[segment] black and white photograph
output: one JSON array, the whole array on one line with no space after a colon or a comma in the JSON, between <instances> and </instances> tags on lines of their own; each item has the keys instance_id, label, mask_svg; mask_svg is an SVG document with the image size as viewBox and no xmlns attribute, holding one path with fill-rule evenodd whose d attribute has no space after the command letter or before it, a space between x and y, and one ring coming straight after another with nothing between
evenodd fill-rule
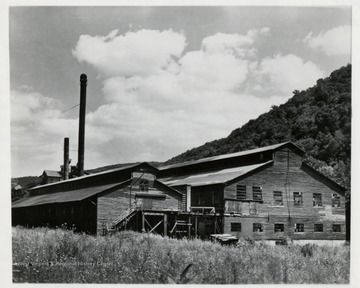
<instances>
[{"instance_id":1,"label":"black and white photograph","mask_svg":"<svg viewBox=\"0 0 360 288\"><path fill-rule=\"evenodd\" d=\"M239 1L228 4L213 1L192 4L173 1L148 3L96 2L35 3L31 5L22 1L2 7L7 21L1 21L1 30L7 33L1 46L3 64L7 64L2 89L1 137L4 173L1 179L5 218L1 222L8 248L2 247L1 267L8 271L5 286L19 283L96 284L339 284L356 285L356 240L354 194L354 166L356 151L354 115L354 73L357 57L354 47L354 31L359 24L358 5L351 1L305 2L296 6L287 1L274 5L258 2L256 6Z\"/></svg>"}]
</instances>

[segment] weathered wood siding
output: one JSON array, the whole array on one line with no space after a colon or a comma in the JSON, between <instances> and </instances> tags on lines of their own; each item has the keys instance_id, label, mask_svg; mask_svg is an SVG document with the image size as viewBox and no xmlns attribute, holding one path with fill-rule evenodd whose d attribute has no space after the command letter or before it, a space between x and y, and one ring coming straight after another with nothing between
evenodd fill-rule
<instances>
[{"instance_id":1,"label":"weathered wood siding","mask_svg":"<svg viewBox=\"0 0 360 288\"><path fill-rule=\"evenodd\" d=\"M104 223L108 223L109 224L130 208L130 187L128 186L107 194L98 197L97 204L97 234L101 236ZM181 206L181 197L180 201L168 195L163 191L150 187L148 192L144 192L143 194L155 195L152 197L134 197L139 191L139 186L131 186L131 201L132 205L136 203L139 210L170 211L178 211ZM167 197L154 197L157 195L164 195Z\"/></svg>"},{"instance_id":2,"label":"weathered wood siding","mask_svg":"<svg viewBox=\"0 0 360 288\"><path fill-rule=\"evenodd\" d=\"M54 228L63 226L64 225L68 228L74 229L76 231L83 231L87 233L94 234L96 233L96 196L82 201L60 203L56 203L12 209L12 226L21 225L27 227L50 227Z\"/></svg>"},{"instance_id":3,"label":"weathered wood siding","mask_svg":"<svg viewBox=\"0 0 360 288\"><path fill-rule=\"evenodd\" d=\"M302 158L286 148L275 153L273 165L255 173L238 182L225 187L224 191L225 205L225 214L230 216L224 218L224 233L232 233L245 238L250 237L256 239L269 239L286 236L290 236L294 239L334 239L345 240L345 199L341 192L334 186L321 180L309 170L305 171L302 167ZM236 190L237 184L246 185L246 200L236 200ZM254 202L252 195L252 186L262 186L262 201ZM293 192L302 192L303 202L302 206L298 206L294 205L294 201ZM322 206L317 207L313 206L313 193L321 193ZM276 204L274 198L274 191L281 191L283 196L283 205ZM332 195L337 193L340 197L340 207L332 207ZM241 223L241 232L231 231L231 223ZM263 232L253 232L253 223L261 223L263 228ZM274 232L274 227L275 223L284 224L284 232ZM314 232L314 224L323 224L323 232ZM304 232L295 232L295 227L296 223L304 225ZM333 232L333 224L341 226L341 232Z\"/></svg>"}]
</instances>

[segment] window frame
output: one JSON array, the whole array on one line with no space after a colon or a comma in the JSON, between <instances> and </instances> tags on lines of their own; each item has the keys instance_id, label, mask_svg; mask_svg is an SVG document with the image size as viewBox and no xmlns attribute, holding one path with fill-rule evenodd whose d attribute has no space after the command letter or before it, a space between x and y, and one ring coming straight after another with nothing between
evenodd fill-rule
<instances>
[{"instance_id":1,"label":"window frame","mask_svg":"<svg viewBox=\"0 0 360 288\"><path fill-rule=\"evenodd\" d=\"M261 233L264 232L263 225L263 223L253 223L253 232L257 233Z\"/></svg>"},{"instance_id":2,"label":"window frame","mask_svg":"<svg viewBox=\"0 0 360 288\"><path fill-rule=\"evenodd\" d=\"M341 207L340 196L338 193L332 193L332 207L336 208L340 208Z\"/></svg>"},{"instance_id":3,"label":"window frame","mask_svg":"<svg viewBox=\"0 0 360 288\"><path fill-rule=\"evenodd\" d=\"M139 182L139 191L142 192L149 192L149 180L145 179L141 179Z\"/></svg>"},{"instance_id":4,"label":"window frame","mask_svg":"<svg viewBox=\"0 0 360 288\"><path fill-rule=\"evenodd\" d=\"M284 206L283 195L283 191L281 191L275 190L274 192L273 190L274 205L280 206ZM279 201L280 195L281 197L281 202ZM277 193L278 195L275 194ZM280 194L281 192L281 195Z\"/></svg>"},{"instance_id":5,"label":"window frame","mask_svg":"<svg viewBox=\"0 0 360 288\"><path fill-rule=\"evenodd\" d=\"M324 227L323 223L314 223L314 232L324 232ZM321 230L315 228L317 227L321 227Z\"/></svg>"},{"instance_id":6,"label":"window frame","mask_svg":"<svg viewBox=\"0 0 360 288\"><path fill-rule=\"evenodd\" d=\"M231 223L230 227L231 226L230 228L231 232L241 232L242 230L242 226L241 224L243 223L239 222L231 222L230 225Z\"/></svg>"},{"instance_id":7,"label":"window frame","mask_svg":"<svg viewBox=\"0 0 360 288\"><path fill-rule=\"evenodd\" d=\"M304 223L295 223L295 231L293 232L298 233L305 232L304 225Z\"/></svg>"},{"instance_id":8,"label":"window frame","mask_svg":"<svg viewBox=\"0 0 360 288\"><path fill-rule=\"evenodd\" d=\"M341 224L332 224L332 232L337 233L341 233L342 231L342 229ZM338 229L333 229L336 227L340 228Z\"/></svg>"},{"instance_id":9,"label":"window frame","mask_svg":"<svg viewBox=\"0 0 360 288\"><path fill-rule=\"evenodd\" d=\"M239 200L246 200L247 198L246 192L247 188L246 185L240 184L236 184L236 199ZM244 196L246 197L244 199L243 195ZM241 190L239 189L242 188ZM244 192L243 190L244 188ZM241 195L242 197L240 197Z\"/></svg>"},{"instance_id":10,"label":"window frame","mask_svg":"<svg viewBox=\"0 0 360 288\"><path fill-rule=\"evenodd\" d=\"M285 227L284 223L274 223L274 233L283 233L285 231ZM279 230L275 227L279 226L283 228L279 231L276 230Z\"/></svg>"},{"instance_id":11,"label":"window frame","mask_svg":"<svg viewBox=\"0 0 360 288\"><path fill-rule=\"evenodd\" d=\"M295 191L297 192L293 192L293 205L297 207L302 207L303 205L303 192L299 192ZM300 199L300 201L296 200L299 199Z\"/></svg>"},{"instance_id":12,"label":"window frame","mask_svg":"<svg viewBox=\"0 0 360 288\"><path fill-rule=\"evenodd\" d=\"M252 194L253 200L257 201L261 201L263 200L262 195L262 191L263 191L262 187L257 185L253 185L252 188Z\"/></svg>"},{"instance_id":13,"label":"window frame","mask_svg":"<svg viewBox=\"0 0 360 288\"><path fill-rule=\"evenodd\" d=\"M313 193L313 207L320 207L324 206L322 204L322 194L320 193L315 192L317 193ZM320 198L317 198L318 197Z\"/></svg>"}]
</instances>

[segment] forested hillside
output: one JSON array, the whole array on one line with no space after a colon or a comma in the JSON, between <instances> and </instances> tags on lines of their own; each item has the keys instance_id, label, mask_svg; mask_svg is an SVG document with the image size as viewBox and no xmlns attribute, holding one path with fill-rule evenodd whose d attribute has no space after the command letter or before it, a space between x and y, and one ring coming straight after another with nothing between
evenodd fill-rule
<instances>
[{"instance_id":1,"label":"forested hillside","mask_svg":"<svg viewBox=\"0 0 360 288\"><path fill-rule=\"evenodd\" d=\"M351 65L350 64L335 71L327 78L318 80L316 85L303 91L294 90L293 97L284 104L279 106L273 106L269 112L261 115L256 120L251 120L240 128L234 130L228 137L210 142L179 155L169 160L164 164L170 164L207 157L255 148L288 141L292 141L307 152L307 163L345 187L350 188L351 125Z\"/></svg>"}]
</instances>

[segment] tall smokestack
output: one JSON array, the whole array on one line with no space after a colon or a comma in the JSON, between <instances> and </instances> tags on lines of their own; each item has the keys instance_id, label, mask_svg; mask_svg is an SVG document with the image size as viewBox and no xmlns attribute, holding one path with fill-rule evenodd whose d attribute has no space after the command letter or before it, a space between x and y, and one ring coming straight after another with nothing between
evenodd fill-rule
<instances>
[{"instance_id":1,"label":"tall smokestack","mask_svg":"<svg viewBox=\"0 0 360 288\"><path fill-rule=\"evenodd\" d=\"M80 79L80 99L79 120L79 128L78 149L78 172L79 176L83 176L84 174L84 160L85 138L85 126L86 104L86 94L87 78L86 74L81 74Z\"/></svg>"},{"instance_id":2,"label":"tall smokestack","mask_svg":"<svg viewBox=\"0 0 360 288\"><path fill-rule=\"evenodd\" d=\"M63 180L65 180L69 179L69 138L64 138L64 158L63 175Z\"/></svg>"}]
</instances>

